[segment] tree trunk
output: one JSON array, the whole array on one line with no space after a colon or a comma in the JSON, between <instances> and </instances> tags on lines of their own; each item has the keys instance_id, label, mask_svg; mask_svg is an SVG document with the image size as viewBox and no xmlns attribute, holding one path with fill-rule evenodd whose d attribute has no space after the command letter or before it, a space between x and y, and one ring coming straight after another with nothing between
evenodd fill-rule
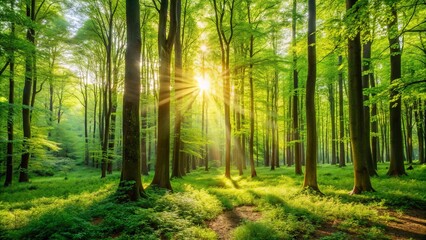
<instances>
[{"instance_id":1,"label":"tree trunk","mask_svg":"<svg viewBox=\"0 0 426 240\"><path fill-rule=\"evenodd\" d=\"M345 145L344 136L345 138L344 131L344 121L343 100L343 70L341 69L342 65L342 56L340 55L338 59L339 61L339 112L339 141L340 145L339 150L339 167L343 167L347 164L344 163L346 162L345 155Z\"/></svg>"},{"instance_id":2,"label":"tree trunk","mask_svg":"<svg viewBox=\"0 0 426 240\"><path fill-rule=\"evenodd\" d=\"M170 8L170 23L168 37L166 36L167 24L167 17L169 1L167 0L161 0L161 5L159 11L158 43L159 57L159 93L158 116L158 127L156 156L157 158L155 172L151 185L157 187L172 190L170 180L169 167L170 163L169 159L170 147L170 77L171 76L170 71L171 55L175 39L177 26L176 25L176 1L171 1Z\"/></svg>"},{"instance_id":3,"label":"tree trunk","mask_svg":"<svg viewBox=\"0 0 426 240\"><path fill-rule=\"evenodd\" d=\"M295 168L295 175L303 175L302 169L301 158L301 147L299 129L299 122L298 115L299 117L298 102L298 79L297 58L298 58L296 50L296 36L297 14L297 1L293 0L292 9L292 52L293 66L292 64L293 70L293 92L292 111L293 133L293 138L295 154L294 156Z\"/></svg>"},{"instance_id":4,"label":"tree trunk","mask_svg":"<svg viewBox=\"0 0 426 240\"><path fill-rule=\"evenodd\" d=\"M364 150L366 154L365 159L367 164L367 168L370 176L378 176L378 175L374 166L371 152L370 139L370 107L365 104L369 99L369 95L364 93L363 98L364 104L363 111L364 119L364 125L363 129L364 133L365 141L363 142L365 150ZM370 74L369 74L371 63L371 41L368 41L363 48L363 69L362 84L363 90L369 89L369 80Z\"/></svg>"},{"instance_id":5,"label":"tree trunk","mask_svg":"<svg viewBox=\"0 0 426 240\"><path fill-rule=\"evenodd\" d=\"M330 85L329 83L329 94L330 112L331 122L332 132L331 141L332 151L331 164L334 165L337 163L337 157L336 144L337 146L336 137L336 128L335 109L335 100L334 96L335 92L334 91L334 86L332 82Z\"/></svg>"},{"instance_id":6,"label":"tree trunk","mask_svg":"<svg viewBox=\"0 0 426 240\"><path fill-rule=\"evenodd\" d=\"M14 87L15 65L15 55L13 47L10 51L9 60L9 97L8 102L9 100L7 123L7 137L8 135L6 158L6 176L4 184L5 188L6 187L12 184L13 174L13 151L14 129ZM15 37L15 24L13 20L11 22L11 35L12 42ZM13 13L14 11L15 0L10 0L11 10Z\"/></svg>"},{"instance_id":7,"label":"tree trunk","mask_svg":"<svg viewBox=\"0 0 426 240\"><path fill-rule=\"evenodd\" d=\"M182 100L184 96L184 91L185 87L182 74L183 73L182 64L182 47L180 35L181 35L181 0L177 0L176 7L176 17L177 23L176 27L175 48L175 98L175 112L174 135L174 140L172 165L172 177L181 178L185 172L181 172L183 162L180 158L181 146L181 130L182 114L181 112Z\"/></svg>"},{"instance_id":8,"label":"tree trunk","mask_svg":"<svg viewBox=\"0 0 426 240\"><path fill-rule=\"evenodd\" d=\"M390 93L390 126L390 166L387 175L392 176L399 176L406 175L404 165L402 135L401 108L401 98L398 92L395 88L391 88ZM398 30L398 25L397 11L394 4L391 8L393 19L388 25L388 36L390 48L390 56L391 78L391 83L400 79L401 77L401 51L399 43Z\"/></svg>"},{"instance_id":9,"label":"tree trunk","mask_svg":"<svg viewBox=\"0 0 426 240\"><path fill-rule=\"evenodd\" d=\"M412 135L413 123L412 117L413 119L413 109L406 101L405 103L405 113L406 127L406 157L409 164L412 164L413 158L413 144L412 139L413 139Z\"/></svg>"},{"instance_id":10,"label":"tree trunk","mask_svg":"<svg viewBox=\"0 0 426 240\"><path fill-rule=\"evenodd\" d=\"M254 52L254 37L252 34L250 37L250 46L249 53L250 57L249 72L250 104L250 126L249 147L249 154L250 162L251 176L252 178L257 177L257 173L255 169L254 160L254 137L255 131L254 127L255 121L255 111L254 94L253 73L253 64L251 60L253 58ZM251 11L250 4L248 4L248 12L249 24L251 21Z\"/></svg>"},{"instance_id":11,"label":"tree trunk","mask_svg":"<svg viewBox=\"0 0 426 240\"><path fill-rule=\"evenodd\" d=\"M218 35L221 51L222 79L223 77L223 91L224 111L225 133L226 137L225 142L225 177L229 178L231 177L230 173L231 155L230 153L231 149L231 135L230 112L230 97L231 93L230 84L230 71L229 67L230 59L230 44L232 40L234 31L233 18L234 10L234 6L235 0L230 0L229 2L225 0L221 0L218 5L217 0L213 0L213 6L215 14L215 18L216 30ZM229 29L223 29L223 21L225 13L226 13L225 8L228 8L229 16L229 23L230 25ZM228 33L228 36L225 34Z\"/></svg>"},{"instance_id":12,"label":"tree trunk","mask_svg":"<svg viewBox=\"0 0 426 240\"><path fill-rule=\"evenodd\" d=\"M25 58L25 80L23 92L22 103L23 107L22 111L23 133L23 152L21 157L20 170L19 182L29 182L28 170L28 166L30 158L30 147L31 131L30 108L30 104L31 92L33 77L33 63L34 59L33 55L35 55L35 49L33 49L29 52ZM35 0L31 0L30 5L27 2L26 11L26 16L34 23L35 17ZM31 43L33 48L35 48L35 31L33 27L30 27L27 31L26 39Z\"/></svg>"},{"instance_id":13,"label":"tree trunk","mask_svg":"<svg viewBox=\"0 0 426 240\"><path fill-rule=\"evenodd\" d=\"M380 153L379 144L379 140L378 135L379 137L378 128L378 124L377 103L373 103L372 105L371 112L371 117L372 121L371 122L371 131L373 135L372 136L371 143L372 159L375 170L377 170L377 163L379 160L379 151ZM373 71L370 71L370 75L369 80L370 78L370 84L371 88L375 88L375 82L374 75ZM373 99L374 98L376 94L372 94Z\"/></svg>"},{"instance_id":14,"label":"tree trunk","mask_svg":"<svg viewBox=\"0 0 426 240\"><path fill-rule=\"evenodd\" d=\"M317 137L316 124L315 101L316 64L316 0L309 0L308 3L308 75L306 85L306 113L307 139L306 160L306 164L303 188L308 188L320 193L317 182L317 171L316 167L317 163Z\"/></svg>"},{"instance_id":15,"label":"tree trunk","mask_svg":"<svg viewBox=\"0 0 426 240\"><path fill-rule=\"evenodd\" d=\"M139 67L141 48L140 19L139 1L135 0L126 0L126 13L127 35L127 48L125 58L125 76L123 102L123 150L122 169L119 190L125 191L127 196L130 200L135 201L144 195L144 191L141 179L140 154L140 125L139 114L140 92L140 67Z\"/></svg>"},{"instance_id":16,"label":"tree trunk","mask_svg":"<svg viewBox=\"0 0 426 240\"><path fill-rule=\"evenodd\" d=\"M424 147L423 140L423 127L424 127L422 123L423 116L421 106L421 100L415 100L414 110L416 123L417 128L418 146L418 158L420 163L423 164L425 161Z\"/></svg>"},{"instance_id":17,"label":"tree trunk","mask_svg":"<svg viewBox=\"0 0 426 240\"><path fill-rule=\"evenodd\" d=\"M349 101L349 117L350 123L349 125L351 142L352 158L354 169L354 186L351 194L359 194L363 191L374 191L371 184L366 162L365 158L367 153L364 145L364 141L368 141L364 134L364 120L362 86L361 50L360 33L357 31L356 37L348 39L348 69ZM356 4L357 0L346 0L347 11L350 11L352 7ZM351 13L356 14L357 10Z\"/></svg>"}]
</instances>

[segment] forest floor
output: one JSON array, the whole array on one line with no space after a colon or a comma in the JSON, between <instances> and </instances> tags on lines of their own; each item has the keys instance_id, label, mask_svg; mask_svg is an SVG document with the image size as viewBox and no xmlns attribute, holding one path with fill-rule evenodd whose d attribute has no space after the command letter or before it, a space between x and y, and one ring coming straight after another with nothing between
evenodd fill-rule
<instances>
[{"instance_id":1,"label":"forest floor","mask_svg":"<svg viewBox=\"0 0 426 240\"><path fill-rule=\"evenodd\" d=\"M0 239L224 239L359 239L426 239L426 166L414 165L414 170L408 171L408 176L393 178L385 176L387 164L379 164L379 177L372 178L372 184L376 191L355 195L349 195L353 182L353 170L351 165L344 168L327 165L318 165L318 185L325 196L320 196L301 190L303 176L295 175L293 167L281 167L273 171L265 167L257 167L258 177L254 179L250 178L247 170L244 176L238 176L237 170L232 172L232 180L224 177L222 168L212 168L207 172L201 168L193 171L181 179L172 179L173 193L149 188L153 173L142 178L148 197L134 203L121 203L116 190L120 175L118 171L101 180L99 170L73 165L68 172L59 172L49 177L32 177L30 183L15 183L9 188L0 187Z\"/></svg>"}]
</instances>

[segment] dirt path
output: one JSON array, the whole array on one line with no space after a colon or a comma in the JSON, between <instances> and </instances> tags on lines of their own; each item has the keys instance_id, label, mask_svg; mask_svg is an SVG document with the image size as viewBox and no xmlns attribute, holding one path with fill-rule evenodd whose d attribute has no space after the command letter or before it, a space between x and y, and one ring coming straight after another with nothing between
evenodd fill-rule
<instances>
[{"instance_id":1,"label":"dirt path","mask_svg":"<svg viewBox=\"0 0 426 240\"><path fill-rule=\"evenodd\" d=\"M380 215L388 215L394 219L387 221L383 222L385 229L385 236L393 240L400 240L417 239L421 240L426 239L426 210L407 210L403 213L399 213L395 211L391 210L380 210ZM340 223L339 219L333 221L324 223L322 226L317 229L314 235L315 238L319 238L327 236L339 231L338 226ZM362 236L357 236L350 233L351 239L362 239Z\"/></svg>"},{"instance_id":2,"label":"dirt path","mask_svg":"<svg viewBox=\"0 0 426 240\"><path fill-rule=\"evenodd\" d=\"M400 240L417 239L421 240L426 239L426 210L407 210L401 213L391 210L380 210L380 215L389 215L393 219L383 222L385 229L385 236L393 240ZM231 239L231 234L232 230L239 226L244 220L257 221L262 217L261 212L256 211L255 206L241 206L235 208L232 210L224 212L215 219L207 223L209 227L216 232L220 240L227 240ZM315 238L319 238L331 235L336 232L341 231L338 227L341 221L339 220L335 220L333 221L324 223L322 226L317 229L313 236ZM353 233L348 233L351 239L362 239L362 236L353 235Z\"/></svg>"},{"instance_id":3,"label":"dirt path","mask_svg":"<svg viewBox=\"0 0 426 240\"><path fill-rule=\"evenodd\" d=\"M390 216L394 218L386 223L386 230L387 234L393 239L426 239L426 210L406 210L403 214L390 210L386 211Z\"/></svg>"},{"instance_id":4,"label":"dirt path","mask_svg":"<svg viewBox=\"0 0 426 240\"><path fill-rule=\"evenodd\" d=\"M240 206L228 211L224 212L212 221L208 222L208 226L217 233L219 239L223 240L227 240L231 239L231 231L235 228L240 225L242 221L246 220L253 221L258 221L261 217L261 213L255 210L255 206Z\"/></svg>"}]
</instances>

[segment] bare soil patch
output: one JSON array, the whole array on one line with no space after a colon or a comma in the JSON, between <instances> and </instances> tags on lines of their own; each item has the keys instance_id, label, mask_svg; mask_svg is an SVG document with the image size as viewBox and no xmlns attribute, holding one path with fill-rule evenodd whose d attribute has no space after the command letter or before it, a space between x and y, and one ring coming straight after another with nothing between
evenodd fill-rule
<instances>
[{"instance_id":1,"label":"bare soil patch","mask_svg":"<svg viewBox=\"0 0 426 240\"><path fill-rule=\"evenodd\" d=\"M231 210L223 212L223 213L213 220L207 223L209 227L217 233L219 239L224 240L229 240L231 237L231 231L235 228L240 225L242 221L257 221L262 217L260 212L256 211L255 206L240 206Z\"/></svg>"},{"instance_id":2,"label":"bare soil patch","mask_svg":"<svg viewBox=\"0 0 426 240\"><path fill-rule=\"evenodd\" d=\"M403 212L404 213L397 212L393 210L380 210L380 214L384 215L388 215L394 219L383 222L385 229L385 236L393 240L402 240L417 239L422 240L426 239L426 210L415 210L411 209ZM328 236L336 232L341 230L338 229L338 225L340 224L341 220L334 220L322 224L322 226L318 228L314 234L314 238L319 238ZM362 239L352 233L345 232L349 234L351 239Z\"/></svg>"},{"instance_id":3,"label":"bare soil patch","mask_svg":"<svg viewBox=\"0 0 426 240\"><path fill-rule=\"evenodd\" d=\"M416 210L410 209L403 212L405 213L401 213L391 210L387 210L386 213L390 216L395 219L386 222L386 231L387 235L393 239L426 239L426 210Z\"/></svg>"}]
</instances>

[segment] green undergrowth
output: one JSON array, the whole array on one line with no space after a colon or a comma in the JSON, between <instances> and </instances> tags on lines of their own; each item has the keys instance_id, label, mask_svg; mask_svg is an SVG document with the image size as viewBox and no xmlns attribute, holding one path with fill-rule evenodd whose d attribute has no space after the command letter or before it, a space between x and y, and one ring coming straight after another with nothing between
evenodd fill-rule
<instances>
[{"instance_id":1,"label":"green undergrowth","mask_svg":"<svg viewBox=\"0 0 426 240\"><path fill-rule=\"evenodd\" d=\"M232 172L232 179L228 179L223 176L223 169L212 168L207 172L200 168L181 179L172 179L173 192L159 191L148 187L153 174L143 178L148 198L132 203L120 203L115 196L120 176L117 172L101 180L99 170L78 167L64 175L59 174L49 177L33 177L30 183L15 183L9 188L0 187L0 239L193 239L218 239L217 234L209 228L207 223L226 210L230 210L238 206L252 206L261 213L261 218L255 221L243 220L237 228L233 229L231 235L233 239L309 239L314 237L316 230L330 222L334 222L334 231L323 239L345 239L357 236L367 239L386 239L384 222L390 219L388 215L378 213L385 209L392 209L400 211L407 209L424 209L426 205L426 194L424 190L426 179L426 166L415 165L406 177L392 178L385 176L387 164L379 165L379 177L372 178L372 184L376 191L354 196L349 195L353 182L353 171L351 166L343 168L325 165L318 166L318 180L320 189L325 195L314 195L300 189L304 177L295 175L293 168L281 167L273 171L263 167L257 168L258 178L251 179L247 170L244 176L238 176L238 172Z\"/></svg>"}]
</instances>

